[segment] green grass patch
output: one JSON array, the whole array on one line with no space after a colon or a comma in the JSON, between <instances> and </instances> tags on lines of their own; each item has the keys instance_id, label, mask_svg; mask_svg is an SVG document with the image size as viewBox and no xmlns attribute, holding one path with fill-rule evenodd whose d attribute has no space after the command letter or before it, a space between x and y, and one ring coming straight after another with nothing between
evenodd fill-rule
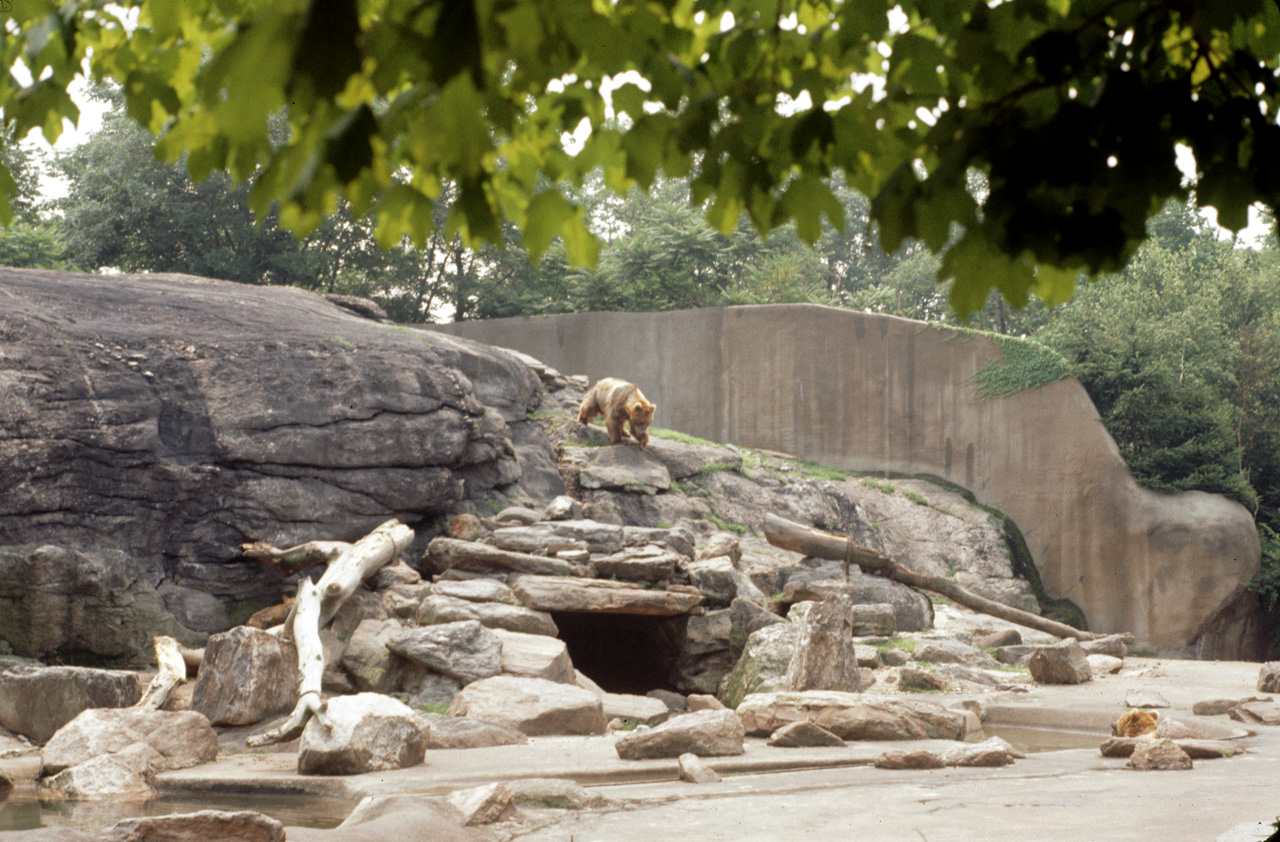
<instances>
[{"instance_id":1,"label":"green grass patch","mask_svg":"<svg viewBox=\"0 0 1280 842\"><path fill-rule=\"evenodd\" d=\"M877 481L873 479L864 477L860 480L864 486L881 492L891 496L896 494L896 490L891 483Z\"/></svg>"},{"instance_id":2,"label":"green grass patch","mask_svg":"<svg viewBox=\"0 0 1280 842\"><path fill-rule=\"evenodd\" d=\"M803 472L806 478L817 480L823 480L835 482L843 481L853 476L853 472L840 469L823 466L816 463L804 460L791 460L793 464Z\"/></svg>"},{"instance_id":3,"label":"green grass patch","mask_svg":"<svg viewBox=\"0 0 1280 842\"><path fill-rule=\"evenodd\" d=\"M745 525L726 521L719 516L715 509L709 506L709 511L703 518L714 524L719 529L741 535L749 533L749 529Z\"/></svg>"},{"instance_id":4,"label":"green grass patch","mask_svg":"<svg viewBox=\"0 0 1280 842\"><path fill-rule=\"evenodd\" d=\"M1030 340L993 334L988 337L1003 351L1003 359L993 360L975 373L971 381L976 384L978 396L984 400L1005 397L1030 389L1040 388L1070 375L1070 365L1061 354L1037 342Z\"/></svg>"},{"instance_id":5,"label":"green grass patch","mask_svg":"<svg viewBox=\"0 0 1280 842\"><path fill-rule=\"evenodd\" d=\"M396 331L404 334L433 347L433 343L424 335L422 331L417 330L401 325L390 325L389 328Z\"/></svg>"},{"instance_id":6,"label":"green grass patch","mask_svg":"<svg viewBox=\"0 0 1280 842\"><path fill-rule=\"evenodd\" d=\"M442 714L447 714L450 705L447 703L438 703L436 704L425 704L415 705L413 709L428 713Z\"/></svg>"},{"instance_id":7,"label":"green grass patch","mask_svg":"<svg viewBox=\"0 0 1280 842\"><path fill-rule=\"evenodd\" d=\"M901 649L914 654L918 641L914 638L893 636L886 641L875 646L876 649L882 653L891 649Z\"/></svg>"},{"instance_id":8,"label":"green grass patch","mask_svg":"<svg viewBox=\"0 0 1280 842\"><path fill-rule=\"evenodd\" d=\"M930 505L928 500L920 493L912 491L906 491L902 495L915 504L928 507Z\"/></svg>"},{"instance_id":9,"label":"green grass patch","mask_svg":"<svg viewBox=\"0 0 1280 842\"><path fill-rule=\"evenodd\" d=\"M722 446L714 442L677 431L663 428L654 427L650 427L647 432L654 437L677 442L715 447Z\"/></svg>"},{"instance_id":10,"label":"green grass patch","mask_svg":"<svg viewBox=\"0 0 1280 842\"><path fill-rule=\"evenodd\" d=\"M352 342L342 337L336 336L329 336L327 339L348 349L355 349L356 345Z\"/></svg>"},{"instance_id":11,"label":"green grass patch","mask_svg":"<svg viewBox=\"0 0 1280 842\"><path fill-rule=\"evenodd\" d=\"M740 466L732 463L715 461L704 463L698 470L697 475L701 477L718 472L729 472L742 473Z\"/></svg>"}]
</instances>

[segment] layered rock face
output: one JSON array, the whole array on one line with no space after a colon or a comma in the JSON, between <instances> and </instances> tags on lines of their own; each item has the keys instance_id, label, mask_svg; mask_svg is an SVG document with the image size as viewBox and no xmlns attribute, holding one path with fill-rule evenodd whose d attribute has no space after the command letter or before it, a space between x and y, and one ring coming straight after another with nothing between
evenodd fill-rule
<instances>
[{"instance_id":1,"label":"layered rock face","mask_svg":"<svg viewBox=\"0 0 1280 842\"><path fill-rule=\"evenodd\" d=\"M178 275L96 276L0 268L0 589L0 635L19 655L130 658L148 652L151 634L170 633L189 643L242 621L257 609L278 601L283 583L275 571L239 556L239 544L255 539L284 547L317 538L352 541L393 516L413 526L515 489L523 474L538 497L562 491L541 427L527 419L542 393L537 376L514 356L462 340L395 327L350 312L315 294L292 288L256 287Z\"/></svg>"}]
</instances>

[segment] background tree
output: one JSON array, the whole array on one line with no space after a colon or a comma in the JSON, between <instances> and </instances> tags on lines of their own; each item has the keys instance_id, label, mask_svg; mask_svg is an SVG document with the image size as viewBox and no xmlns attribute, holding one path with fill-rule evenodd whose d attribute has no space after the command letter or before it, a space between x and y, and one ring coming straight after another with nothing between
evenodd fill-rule
<instances>
[{"instance_id":1,"label":"background tree","mask_svg":"<svg viewBox=\"0 0 1280 842\"><path fill-rule=\"evenodd\" d=\"M744 216L762 233L791 222L806 242L822 236L822 218L843 224L843 207L825 181L836 172L869 200L869 213L889 253L911 238L938 256L953 306L963 314L981 309L993 287L1017 307L1034 294L1053 302L1069 297L1079 273L1119 272L1146 236L1145 223L1168 198L1185 196L1174 144L1187 144L1200 172L1198 199L1217 208L1222 225L1242 228L1252 203L1280 204L1280 134L1272 117L1280 106L1280 7L1266 0L1076 0L853 2L834 0L719 0L710 3L570 0L336 0L297 2L126 0L118 4L32 0L15 5L0 52L6 67L25 64L33 83L0 76L0 109L19 137L39 126L52 141L75 109L66 91L87 59L93 75L121 83L130 116L159 136L158 149L169 162L184 158L197 182L216 169L255 182L248 201L261 216L278 207L281 226L306 234L320 226L342 197L359 217L374 209L383 246L428 242L447 184L457 189L443 225L469 245L503 240L503 219L515 223L530 254L540 255L558 235L572 263L592 266L598 248L582 209L562 193L602 167L606 187L618 193L651 187L658 174L691 177L691 197L714 229L727 236ZM271 120L283 112L290 128L285 143L273 142ZM969 184L976 171L988 191L980 205ZM567 131L585 139L571 151L562 140Z\"/></svg>"}]
</instances>

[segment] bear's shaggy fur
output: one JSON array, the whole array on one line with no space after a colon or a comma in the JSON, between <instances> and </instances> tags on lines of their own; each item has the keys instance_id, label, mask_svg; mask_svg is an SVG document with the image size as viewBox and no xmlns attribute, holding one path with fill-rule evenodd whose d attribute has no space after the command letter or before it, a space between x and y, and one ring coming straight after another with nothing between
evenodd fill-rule
<instances>
[{"instance_id":1,"label":"bear's shaggy fur","mask_svg":"<svg viewBox=\"0 0 1280 842\"><path fill-rule=\"evenodd\" d=\"M1124 713L1112 726L1113 735L1119 737L1137 737L1155 733L1157 729L1158 714L1153 711L1137 709L1131 709Z\"/></svg>"},{"instance_id":2,"label":"bear's shaggy fur","mask_svg":"<svg viewBox=\"0 0 1280 842\"><path fill-rule=\"evenodd\" d=\"M616 378L605 378L600 380L587 391L581 403L578 419L580 423L589 423L594 417L603 416L612 444L618 444L625 438L633 438L642 448L647 447L649 437L646 431L653 419L655 405L647 400L635 384ZM630 434L624 429L624 425L630 426Z\"/></svg>"}]
</instances>

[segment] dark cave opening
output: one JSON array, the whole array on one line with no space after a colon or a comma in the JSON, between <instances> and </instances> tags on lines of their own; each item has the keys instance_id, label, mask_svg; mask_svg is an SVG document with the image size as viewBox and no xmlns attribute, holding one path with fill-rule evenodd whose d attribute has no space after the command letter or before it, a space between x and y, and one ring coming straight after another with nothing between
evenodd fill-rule
<instances>
[{"instance_id":1,"label":"dark cave opening","mask_svg":"<svg viewBox=\"0 0 1280 842\"><path fill-rule=\"evenodd\" d=\"M567 612L553 612L553 617L575 667L607 692L643 695L654 689L673 690L672 673L683 644L686 620L685 616L673 617Z\"/></svg>"}]
</instances>

